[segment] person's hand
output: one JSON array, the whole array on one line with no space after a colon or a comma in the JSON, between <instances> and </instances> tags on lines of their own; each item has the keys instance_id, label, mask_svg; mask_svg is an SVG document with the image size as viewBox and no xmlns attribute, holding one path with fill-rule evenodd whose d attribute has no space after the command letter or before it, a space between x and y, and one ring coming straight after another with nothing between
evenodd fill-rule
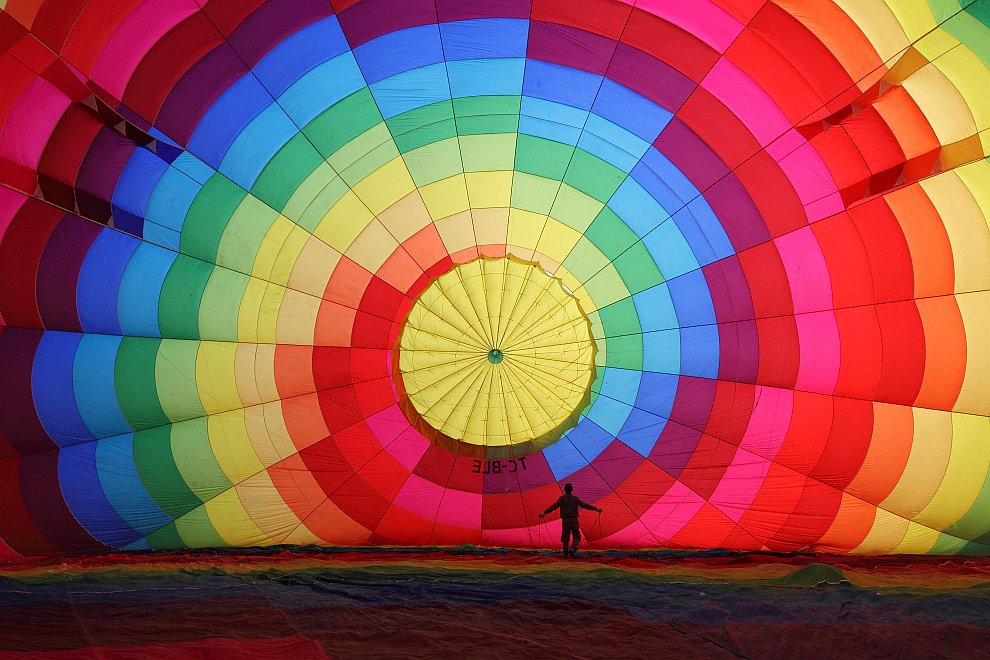
<instances>
[{"instance_id":1,"label":"person's hand","mask_svg":"<svg viewBox=\"0 0 990 660\"><path fill-rule=\"evenodd\" d=\"M603 509L602 508L598 508L596 509L598 513L602 513L603 511Z\"/></svg>"},{"instance_id":2,"label":"person's hand","mask_svg":"<svg viewBox=\"0 0 990 660\"><path fill-rule=\"evenodd\" d=\"M540 519L544 518L545 513L540 513L539 516Z\"/></svg>"}]
</instances>

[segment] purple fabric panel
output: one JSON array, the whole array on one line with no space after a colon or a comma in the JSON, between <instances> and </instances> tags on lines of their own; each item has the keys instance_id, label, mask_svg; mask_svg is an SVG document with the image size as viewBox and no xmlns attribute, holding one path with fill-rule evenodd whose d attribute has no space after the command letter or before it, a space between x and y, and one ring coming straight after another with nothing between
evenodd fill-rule
<instances>
[{"instance_id":1,"label":"purple fabric panel","mask_svg":"<svg viewBox=\"0 0 990 660\"><path fill-rule=\"evenodd\" d=\"M586 503L592 503L609 495L613 490L605 480L597 465L596 460L566 477L566 482L572 483L574 490L574 494ZM594 512L580 512L579 516L583 517Z\"/></svg>"},{"instance_id":2,"label":"purple fabric panel","mask_svg":"<svg viewBox=\"0 0 990 660\"><path fill-rule=\"evenodd\" d=\"M105 203L107 207L106 211L109 215L109 204L120 175L137 145L111 128L103 127L97 134L88 150L77 175L76 186L77 190Z\"/></svg>"},{"instance_id":3,"label":"purple fabric panel","mask_svg":"<svg viewBox=\"0 0 990 660\"><path fill-rule=\"evenodd\" d=\"M518 18L529 19L531 12L531 0L487 0L483 3L476 0L436 0L436 10L439 21L444 22L481 18Z\"/></svg>"},{"instance_id":4,"label":"purple fabric panel","mask_svg":"<svg viewBox=\"0 0 990 660\"><path fill-rule=\"evenodd\" d=\"M690 459L702 436L702 432L675 422L668 422L665 426L649 457L650 461L675 478L679 478L681 472Z\"/></svg>"},{"instance_id":5,"label":"purple fabric panel","mask_svg":"<svg viewBox=\"0 0 990 660\"><path fill-rule=\"evenodd\" d=\"M403 0L400 4L390 0L365 0L343 10L338 16L342 30L352 49L381 35L406 28L437 22L437 12L433 0Z\"/></svg>"},{"instance_id":6,"label":"purple fabric panel","mask_svg":"<svg viewBox=\"0 0 990 660\"><path fill-rule=\"evenodd\" d=\"M527 54L528 58L545 61L602 75L606 72L617 43L612 39L580 30L576 28L538 21L531 21Z\"/></svg>"},{"instance_id":7,"label":"purple fabric panel","mask_svg":"<svg viewBox=\"0 0 990 660\"><path fill-rule=\"evenodd\" d=\"M736 255L731 255L722 260L703 267L702 271L705 277L715 310L716 322L721 323L733 321L749 320L754 318L754 309L746 278L738 259Z\"/></svg>"},{"instance_id":8,"label":"purple fabric panel","mask_svg":"<svg viewBox=\"0 0 990 660\"><path fill-rule=\"evenodd\" d=\"M722 380L746 383L755 383L759 365L759 343L756 322L752 320L724 323L718 325L720 347L719 370L718 378Z\"/></svg>"},{"instance_id":9,"label":"purple fabric panel","mask_svg":"<svg viewBox=\"0 0 990 660\"><path fill-rule=\"evenodd\" d=\"M663 130L653 145L672 162L691 182L698 190L703 192L721 178L728 174L729 170L716 153L679 118L674 117ZM716 214L721 219L725 220L720 214Z\"/></svg>"},{"instance_id":10,"label":"purple fabric panel","mask_svg":"<svg viewBox=\"0 0 990 660\"><path fill-rule=\"evenodd\" d=\"M707 425L715 395L716 387L716 382L710 379L685 376L681 376L678 381L675 399L669 419L691 428L702 430Z\"/></svg>"},{"instance_id":11,"label":"purple fabric panel","mask_svg":"<svg viewBox=\"0 0 990 660\"><path fill-rule=\"evenodd\" d=\"M626 44L619 43L607 72L608 78L633 90L675 114L698 85L695 82L674 68L658 59Z\"/></svg>"},{"instance_id":12,"label":"purple fabric panel","mask_svg":"<svg viewBox=\"0 0 990 660\"><path fill-rule=\"evenodd\" d=\"M229 37L227 41L249 68L254 67L271 49L302 28L333 14L332 6L328 0L269 0L249 15Z\"/></svg>"},{"instance_id":13,"label":"purple fabric panel","mask_svg":"<svg viewBox=\"0 0 990 660\"><path fill-rule=\"evenodd\" d=\"M52 450L23 456L20 463L20 486L22 499L31 518L45 537L67 554L73 554L98 551L106 548L85 531L71 513L61 494L58 477L58 450Z\"/></svg>"},{"instance_id":14,"label":"purple fabric panel","mask_svg":"<svg viewBox=\"0 0 990 660\"><path fill-rule=\"evenodd\" d=\"M47 243L40 260L36 288L39 310L43 324L48 329L82 332L76 306L76 285L80 269L91 244L100 233L100 226L73 216L66 216L56 227Z\"/></svg>"},{"instance_id":15,"label":"purple fabric panel","mask_svg":"<svg viewBox=\"0 0 990 660\"><path fill-rule=\"evenodd\" d=\"M186 144L203 115L221 94L248 71L239 56L224 42L218 46L192 66L179 80L165 99L156 120L156 127L180 144Z\"/></svg>"},{"instance_id":16,"label":"purple fabric panel","mask_svg":"<svg viewBox=\"0 0 990 660\"><path fill-rule=\"evenodd\" d=\"M503 493L519 490L523 491L555 482L555 478L542 452L524 456L525 469L516 459L516 472L506 470L499 473L490 473L483 476L483 493ZM500 461L506 462L507 458ZM491 459L495 461L500 459Z\"/></svg>"},{"instance_id":17,"label":"purple fabric panel","mask_svg":"<svg viewBox=\"0 0 990 660\"><path fill-rule=\"evenodd\" d=\"M25 454L48 450L56 446L44 429L37 416L32 393L31 379L34 356L42 335L40 330L18 328L7 326L0 335L0 400L4 401L0 408L0 432L6 439L10 446L20 454Z\"/></svg>"},{"instance_id":18,"label":"purple fabric panel","mask_svg":"<svg viewBox=\"0 0 990 660\"><path fill-rule=\"evenodd\" d=\"M770 233L759 210L753 202L745 188L734 174L729 174L703 193L715 215L719 218L736 254L770 239Z\"/></svg>"},{"instance_id":19,"label":"purple fabric panel","mask_svg":"<svg viewBox=\"0 0 990 660\"><path fill-rule=\"evenodd\" d=\"M642 456L633 450L620 440L615 440L591 463L613 491L620 487L642 462Z\"/></svg>"}]
</instances>

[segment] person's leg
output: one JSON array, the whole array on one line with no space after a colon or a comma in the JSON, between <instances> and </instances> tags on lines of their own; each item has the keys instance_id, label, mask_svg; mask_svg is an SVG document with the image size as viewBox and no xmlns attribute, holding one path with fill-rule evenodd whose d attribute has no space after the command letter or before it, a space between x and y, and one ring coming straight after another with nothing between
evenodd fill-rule
<instances>
[{"instance_id":1,"label":"person's leg","mask_svg":"<svg viewBox=\"0 0 990 660\"><path fill-rule=\"evenodd\" d=\"M567 522L562 520L561 533L561 540L563 548L563 556L568 558L569 554L569 547L570 529L567 524Z\"/></svg>"},{"instance_id":2,"label":"person's leg","mask_svg":"<svg viewBox=\"0 0 990 660\"><path fill-rule=\"evenodd\" d=\"M577 555L578 545L581 539L581 535L579 526L576 520L572 530L573 541L570 556L573 557Z\"/></svg>"}]
</instances>

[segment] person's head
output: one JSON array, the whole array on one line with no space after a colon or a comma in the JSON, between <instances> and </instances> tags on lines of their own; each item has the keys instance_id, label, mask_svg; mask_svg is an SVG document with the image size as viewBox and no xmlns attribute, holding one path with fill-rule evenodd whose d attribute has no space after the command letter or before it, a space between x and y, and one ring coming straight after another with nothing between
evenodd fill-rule
<instances>
[{"instance_id":1,"label":"person's head","mask_svg":"<svg viewBox=\"0 0 990 660\"><path fill-rule=\"evenodd\" d=\"M566 494L571 494L573 490L573 487L571 483L566 483L568 484L565 484L564 490Z\"/></svg>"}]
</instances>

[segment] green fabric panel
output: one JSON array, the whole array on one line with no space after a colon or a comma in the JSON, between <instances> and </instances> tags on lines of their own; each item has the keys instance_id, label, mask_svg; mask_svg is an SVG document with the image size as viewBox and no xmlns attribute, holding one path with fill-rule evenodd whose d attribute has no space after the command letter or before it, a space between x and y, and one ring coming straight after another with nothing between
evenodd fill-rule
<instances>
[{"instance_id":1,"label":"green fabric panel","mask_svg":"<svg viewBox=\"0 0 990 660\"><path fill-rule=\"evenodd\" d=\"M174 422L206 414L199 397L196 381L196 364L200 343L195 341L172 339L165 339L160 342L155 370L161 408L169 419Z\"/></svg>"},{"instance_id":2,"label":"green fabric panel","mask_svg":"<svg viewBox=\"0 0 990 660\"><path fill-rule=\"evenodd\" d=\"M247 274L252 272L255 258L263 240L277 216L277 212L256 198L249 196L244 199L231 218L221 239L217 254L217 264Z\"/></svg>"},{"instance_id":3,"label":"green fabric panel","mask_svg":"<svg viewBox=\"0 0 990 660\"><path fill-rule=\"evenodd\" d=\"M325 158L333 154L341 147L383 120L369 88L363 88L338 102L312 120L303 130L303 134L311 141Z\"/></svg>"},{"instance_id":4,"label":"green fabric panel","mask_svg":"<svg viewBox=\"0 0 990 660\"><path fill-rule=\"evenodd\" d=\"M479 96L458 98L453 100L453 108L459 122L461 117L496 115L512 115L518 117L521 110L521 97L514 95L492 95L490 96Z\"/></svg>"},{"instance_id":5,"label":"green fabric panel","mask_svg":"<svg viewBox=\"0 0 990 660\"><path fill-rule=\"evenodd\" d=\"M247 194L244 190L222 175L214 174L199 192L189 210L182 229L180 247L181 252L211 263L215 262L221 237L229 219Z\"/></svg>"},{"instance_id":6,"label":"green fabric panel","mask_svg":"<svg viewBox=\"0 0 990 660\"><path fill-rule=\"evenodd\" d=\"M159 344L162 340L155 338L133 337L124 336L121 341L115 363L115 389L121 410L130 425L137 430L168 424L170 420L166 416L157 397L157 386L155 372Z\"/></svg>"},{"instance_id":7,"label":"green fabric panel","mask_svg":"<svg viewBox=\"0 0 990 660\"><path fill-rule=\"evenodd\" d=\"M282 214L299 224L306 211L334 179L338 178L335 172L326 161L321 161L318 165L292 193L287 203L282 209Z\"/></svg>"},{"instance_id":8,"label":"green fabric panel","mask_svg":"<svg viewBox=\"0 0 990 660\"><path fill-rule=\"evenodd\" d=\"M620 276L631 293L638 293L666 281L643 243L639 241L614 260L614 265Z\"/></svg>"},{"instance_id":9,"label":"green fabric panel","mask_svg":"<svg viewBox=\"0 0 990 660\"><path fill-rule=\"evenodd\" d=\"M636 235L609 207L604 207L600 212L586 232L587 236L595 246L611 260L614 260L624 251L639 239Z\"/></svg>"},{"instance_id":10,"label":"green fabric panel","mask_svg":"<svg viewBox=\"0 0 990 660\"><path fill-rule=\"evenodd\" d=\"M199 317L202 295L213 269L212 264L179 254L173 263L163 283L159 304L159 325L163 337L186 339L199 339Z\"/></svg>"},{"instance_id":11,"label":"green fabric panel","mask_svg":"<svg viewBox=\"0 0 990 660\"><path fill-rule=\"evenodd\" d=\"M932 547L926 554L941 555L954 555L959 554L959 551L966 546L968 541L940 532L938 537L935 543Z\"/></svg>"},{"instance_id":12,"label":"green fabric panel","mask_svg":"<svg viewBox=\"0 0 990 660\"><path fill-rule=\"evenodd\" d=\"M457 130L460 135L497 134L510 133L515 135L519 121L518 116L510 115L491 115L487 116L478 116L458 117L456 121Z\"/></svg>"},{"instance_id":13,"label":"green fabric panel","mask_svg":"<svg viewBox=\"0 0 990 660\"><path fill-rule=\"evenodd\" d=\"M564 180L568 184L604 203L608 201L628 175L604 161L577 148L568 167Z\"/></svg>"},{"instance_id":14,"label":"green fabric panel","mask_svg":"<svg viewBox=\"0 0 990 660\"><path fill-rule=\"evenodd\" d=\"M395 138L406 133L435 124L449 121L453 126L453 109L450 101L448 100L412 109L386 120L389 131Z\"/></svg>"},{"instance_id":15,"label":"green fabric panel","mask_svg":"<svg viewBox=\"0 0 990 660\"><path fill-rule=\"evenodd\" d=\"M314 197L300 217L298 223L300 227L310 232L314 230L330 208L345 195L350 188L338 177L328 182L324 188Z\"/></svg>"},{"instance_id":16,"label":"green fabric panel","mask_svg":"<svg viewBox=\"0 0 990 660\"><path fill-rule=\"evenodd\" d=\"M264 168L252 188L250 192L276 210L282 210L294 192L301 184L324 160L309 141L303 134L296 134L278 151Z\"/></svg>"},{"instance_id":17,"label":"green fabric panel","mask_svg":"<svg viewBox=\"0 0 990 660\"><path fill-rule=\"evenodd\" d=\"M564 268L580 281L584 282L607 265L609 260L598 248L595 244L586 237L582 237L568 255L563 264Z\"/></svg>"},{"instance_id":18,"label":"green fabric panel","mask_svg":"<svg viewBox=\"0 0 990 660\"><path fill-rule=\"evenodd\" d=\"M394 141L400 152L404 154L428 145L452 138L456 135L454 119L447 119L395 136Z\"/></svg>"},{"instance_id":19,"label":"green fabric panel","mask_svg":"<svg viewBox=\"0 0 990 660\"><path fill-rule=\"evenodd\" d=\"M558 181L517 171L513 175L510 203L512 207L542 214L549 214L552 205L560 185Z\"/></svg>"},{"instance_id":20,"label":"green fabric panel","mask_svg":"<svg viewBox=\"0 0 990 660\"><path fill-rule=\"evenodd\" d=\"M218 464L214 456L209 438L207 418L205 416L172 424L171 437L171 449L178 469L184 481L200 500L205 501L222 493L233 485Z\"/></svg>"},{"instance_id":21,"label":"green fabric panel","mask_svg":"<svg viewBox=\"0 0 990 660\"><path fill-rule=\"evenodd\" d=\"M561 184L560 189L555 199L550 215L580 233L585 233L603 207L603 203L581 192L566 184Z\"/></svg>"},{"instance_id":22,"label":"green fabric panel","mask_svg":"<svg viewBox=\"0 0 990 660\"><path fill-rule=\"evenodd\" d=\"M222 268L215 268L204 290L199 311L199 324L201 340L238 342L238 317L241 300L250 278L246 275Z\"/></svg>"},{"instance_id":23,"label":"green fabric panel","mask_svg":"<svg viewBox=\"0 0 990 660\"><path fill-rule=\"evenodd\" d=\"M523 134L518 134L516 151L515 170L528 173L559 181L563 178L575 147L544 139Z\"/></svg>"},{"instance_id":24,"label":"green fabric panel","mask_svg":"<svg viewBox=\"0 0 990 660\"><path fill-rule=\"evenodd\" d=\"M465 172L490 171L511 171L515 160L516 138L516 133L493 135L471 135L459 137L459 142Z\"/></svg>"},{"instance_id":25,"label":"green fabric panel","mask_svg":"<svg viewBox=\"0 0 990 660\"><path fill-rule=\"evenodd\" d=\"M162 550L181 549L187 547L179 535L174 522L167 525L147 536L146 539L153 549Z\"/></svg>"},{"instance_id":26,"label":"green fabric panel","mask_svg":"<svg viewBox=\"0 0 990 660\"><path fill-rule=\"evenodd\" d=\"M983 24L990 27L990 3L985 0L978 0L975 2L967 3L966 12L971 15Z\"/></svg>"},{"instance_id":27,"label":"green fabric panel","mask_svg":"<svg viewBox=\"0 0 990 660\"><path fill-rule=\"evenodd\" d=\"M444 179L462 172L461 156L457 139L452 137L445 140L429 144L404 154L403 158L409 172L417 186L423 186Z\"/></svg>"},{"instance_id":28,"label":"green fabric panel","mask_svg":"<svg viewBox=\"0 0 990 660\"><path fill-rule=\"evenodd\" d=\"M186 546L191 547L230 547L228 543L217 533L204 507L200 507L173 523L176 527L179 535Z\"/></svg>"},{"instance_id":29,"label":"green fabric panel","mask_svg":"<svg viewBox=\"0 0 990 660\"><path fill-rule=\"evenodd\" d=\"M613 337L620 336L638 334L642 332L638 314L632 298L626 298L620 301L607 306L599 310L605 334L610 343Z\"/></svg>"},{"instance_id":30,"label":"green fabric panel","mask_svg":"<svg viewBox=\"0 0 990 660\"><path fill-rule=\"evenodd\" d=\"M985 476L983 485L977 497L967 512L953 524L945 528L944 532L966 539L970 539L985 544L990 544L990 532L982 533L987 527L986 523L990 506L990 470Z\"/></svg>"},{"instance_id":31,"label":"green fabric panel","mask_svg":"<svg viewBox=\"0 0 990 660\"><path fill-rule=\"evenodd\" d=\"M591 387L591 394L589 406L584 410L587 411L595 402L599 395L605 372L605 368L604 365L596 365L596 376Z\"/></svg>"},{"instance_id":32,"label":"green fabric panel","mask_svg":"<svg viewBox=\"0 0 990 660\"><path fill-rule=\"evenodd\" d=\"M946 21L942 26L947 32L971 49L986 66L990 67L990 28L986 22L982 22L977 16L961 13Z\"/></svg>"},{"instance_id":33,"label":"green fabric panel","mask_svg":"<svg viewBox=\"0 0 990 660\"><path fill-rule=\"evenodd\" d=\"M170 441L171 425L166 425L138 432L134 437L134 456L137 472L149 495L164 512L174 519L186 513L201 504L201 500L189 489L179 472L172 454Z\"/></svg>"},{"instance_id":34,"label":"green fabric panel","mask_svg":"<svg viewBox=\"0 0 990 660\"><path fill-rule=\"evenodd\" d=\"M609 367L639 370L643 370L643 347L641 335L636 334L629 336L616 336L607 338L606 342Z\"/></svg>"}]
</instances>

